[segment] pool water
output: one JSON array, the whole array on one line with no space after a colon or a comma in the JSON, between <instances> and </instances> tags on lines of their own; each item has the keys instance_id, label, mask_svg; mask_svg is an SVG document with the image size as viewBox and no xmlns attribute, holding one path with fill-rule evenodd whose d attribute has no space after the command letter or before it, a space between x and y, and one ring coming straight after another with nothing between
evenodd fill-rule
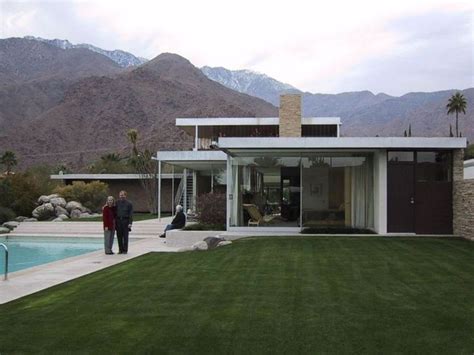
<instances>
[{"instance_id":1,"label":"pool water","mask_svg":"<svg viewBox=\"0 0 474 355\"><path fill-rule=\"evenodd\" d=\"M46 238L16 237L0 237L0 243L4 243L8 247L9 253L9 262L8 271L12 272L21 270L35 266L75 256L102 249L103 247L103 240L94 238ZM0 246L0 275L3 275L5 268L5 256L4 249Z\"/></svg>"}]
</instances>

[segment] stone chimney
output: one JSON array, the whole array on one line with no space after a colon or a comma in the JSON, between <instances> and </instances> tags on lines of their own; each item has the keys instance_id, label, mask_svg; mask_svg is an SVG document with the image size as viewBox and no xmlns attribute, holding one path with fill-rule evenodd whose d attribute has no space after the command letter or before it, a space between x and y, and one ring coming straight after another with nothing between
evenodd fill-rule
<instances>
[{"instance_id":1,"label":"stone chimney","mask_svg":"<svg viewBox=\"0 0 474 355\"><path fill-rule=\"evenodd\" d=\"M297 94L286 94L284 95L280 95L279 122L279 137L301 137L301 95Z\"/></svg>"}]
</instances>

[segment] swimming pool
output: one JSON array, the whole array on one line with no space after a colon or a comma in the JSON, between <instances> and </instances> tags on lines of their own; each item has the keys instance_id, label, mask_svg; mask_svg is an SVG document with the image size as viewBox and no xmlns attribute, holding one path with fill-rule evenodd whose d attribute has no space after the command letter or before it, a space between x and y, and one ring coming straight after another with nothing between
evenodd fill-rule
<instances>
[{"instance_id":1,"label":"swimming pool","mask_svg":"<svg viewBox=\"0 0 474 355\"><path fill-rule=\"evenodd\" d=\"M99 238L54 238L56 237L47 238L23 237L16 236L12 237L0 237L0 243L4 243L9 248L9 272L17 271L39 265L98 250L103 249L103 240ZM0 247L0 276L4 273L5 254Z\"/></svg>"}]
</instances>

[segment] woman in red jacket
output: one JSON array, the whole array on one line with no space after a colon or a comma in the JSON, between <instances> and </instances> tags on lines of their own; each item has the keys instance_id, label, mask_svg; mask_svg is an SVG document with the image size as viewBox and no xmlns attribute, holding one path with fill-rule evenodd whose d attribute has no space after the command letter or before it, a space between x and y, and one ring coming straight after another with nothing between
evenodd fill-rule
<instances>
[{"instance_id":1,"label":"woman in red jacket","mask_svg":"<svg viewBox=\"0 0 474 355\"><path fill-rule=\"evenodd\" d=\"M103 224L104 230L104 242L105 254L110 255L114 254L112 250L113 242L114 240L115 228L116 208L114 199L112 196L108 196L106 204L102 209Z\"/></svg>"}]
</instances>

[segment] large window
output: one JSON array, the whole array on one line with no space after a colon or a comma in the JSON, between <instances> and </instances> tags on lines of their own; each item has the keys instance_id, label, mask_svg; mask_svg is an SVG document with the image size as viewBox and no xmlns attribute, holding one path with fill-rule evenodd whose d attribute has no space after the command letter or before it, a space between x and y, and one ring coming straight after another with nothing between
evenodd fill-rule
<instances>
[{"instance_id":1,"label":"large window","mask_svg":"<svg viewBox=\"0 0 474 355\"><path fill-rule=\"evenodd\" d=\"M229 186L230 214L230 227L256 226L261 227L342 226L362 228L373 228L373 167L371 154L330 153L310 152L298 153L290 152L255 153L231 157L231 186Z\"/></svg>"}]
</instances>

